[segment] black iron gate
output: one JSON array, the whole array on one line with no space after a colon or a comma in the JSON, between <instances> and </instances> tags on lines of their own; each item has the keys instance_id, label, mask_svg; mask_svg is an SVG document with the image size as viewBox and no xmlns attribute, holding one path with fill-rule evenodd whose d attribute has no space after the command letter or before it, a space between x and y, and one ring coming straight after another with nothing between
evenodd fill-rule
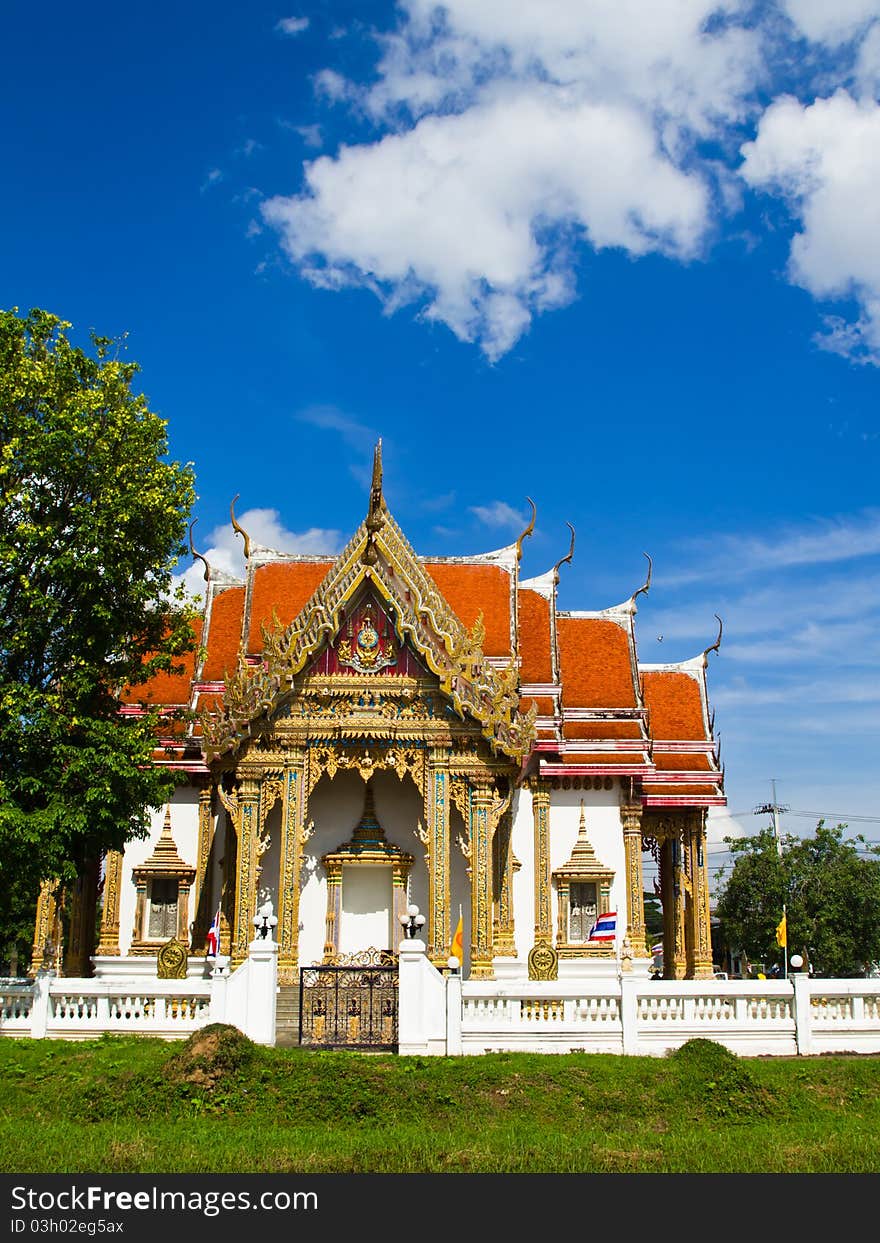
<instances>
[{"instance_id":1,"label":"black iron gate","mask_svg":"<svg viewBox=\"0 0 880 1243\"><path fill-rule=\"evenodd\" d=\"M300 1045L329 1048L340 1047L396 1050L398 1042L398 992L399 972L396 956L389 951L369 950L333 962L300 969Z\"/></svg>"}]
</instances>

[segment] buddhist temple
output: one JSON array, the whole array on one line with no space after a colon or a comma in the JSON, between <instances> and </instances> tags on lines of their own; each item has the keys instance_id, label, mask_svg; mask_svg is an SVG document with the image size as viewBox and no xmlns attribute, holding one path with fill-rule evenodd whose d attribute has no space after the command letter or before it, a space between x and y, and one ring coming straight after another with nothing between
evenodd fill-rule
<instances>
[{"instance_id":1,"label":"buddhist temple","mask_svg":"<svg viewBox=\"0 0 880 1243\"><path fill-rule=\"evenodd\" d=\"M219 949L234 965L245 959L257 910L269 900L277 917L279 978L293 983L299 968L398 948L401 916L414 904L425 915L424 936L432 962L444 967L460 919L463 927L463 974L472 979L550 979L627 970L648 975L652 962L645 931L643 861L648 854L658 862L664 922L664 975L677 980L712 975L706 842L707 810L726 803L705 683L709 649L678 665L639 664L635 628L638 597L650 588L650 576L622 603L587 612L557 608L559 578L575 547L538 577L520 577L523 541L532 534L536 514L514 544L474 556L425 556L414 551L385 503L379 445L365 519L338 556L289 555L257 545L231 516L244 544L246 570L240 580L205 564L204 603L194 650L181 673L157 677L126 700L126 714L159 705L164 723L153 759L182 775L172 802L154 815L153 835L105 858L99 873L101 928L89 970L107 976L155 968L157 948L172 937L186 944L190 974L204 973L209 930L219 916ZM41 965L54 902L47 888L41 897L32 971ZM80 938L65 970L85 975L89 955ZM84 877L80 907L94 912L94 894ZM603 915L614 934L590 935Z\"/></svg>"}]
</instances>

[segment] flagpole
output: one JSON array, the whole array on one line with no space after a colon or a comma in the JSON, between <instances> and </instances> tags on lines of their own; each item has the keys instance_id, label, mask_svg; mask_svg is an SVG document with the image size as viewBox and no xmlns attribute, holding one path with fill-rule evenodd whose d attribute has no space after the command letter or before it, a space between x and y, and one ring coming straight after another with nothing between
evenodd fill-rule
<instances>
[{"instance_id":1,"label":"flagpole","mask_svg":"<svg viewBox=\"0 0 880 1243\"><path fill-rule=\"evenodd\" d=\"M784 979L788 979L788 963L787 940L787 907L785 903L783 905L783 920L785 921L784 956Z\"/></svg>"}]
</instances>

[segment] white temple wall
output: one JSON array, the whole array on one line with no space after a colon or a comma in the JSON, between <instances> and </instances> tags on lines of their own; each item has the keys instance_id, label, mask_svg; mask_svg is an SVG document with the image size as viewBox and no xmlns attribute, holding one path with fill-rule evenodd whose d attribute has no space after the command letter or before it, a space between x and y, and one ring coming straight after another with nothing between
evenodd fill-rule
<instances>
[{"instance_id":1,"label":"white temple wall","mask_svg":"<svg viewBox=\"0 0 880 1243\"><path fill-rule=\"evenodd\" d=\"M271 901L274 910L277 914L279 907L279 884L281 853L280 844L282 824L282 802L280 798L272 808L266 820L264 834L268 840L268 846L260 861L260 870L257 889L257 909L267 901Z\"/></svg>"},{"instance_id":2,"label":"white temple wall","mask_svg":"<svg viewBox=\"0 0 880 1243\"><path fill-rule=\"evenodd\" d=\"M365 783L355 772L338 772L333 780L323 777L313 791L309 803L308 817L316 826L304 849L300 905L299 962L303 967L321 961L324 949L327 900L326 872L321 862L322 855L333 852L350 840L364 809ZM410 877L409 900L426 912L428 903L428 881L424 847L415 831L416 821L424 821L423 801L417 788L409 778L401 782L394 773L379 772L372 778L376 814L388 840L413 856L415 860ZM392 929L390 937L392 947L396 949L401 934L399 929Z\"/></svg>"},{"instance_id":3,"label":"white temple wall","mask_svg":"<svg viewBox=\"0 0 880 1243\"><path fill-rule=\"evenodd\" d=\"M471 938L471 912L470 879L468 873L468 863L461 850L459 842L467 842L468 836L463 819L456 807L452 806L450 810L450 843L449 864L450 874L449 939L453 938L461 913L463 930L463 956L462 967L465 974L469 971Z\"/></svg>"},{"instance_id":4,"label":"white temple wall","mask_svg":"<svg viewBox=\"0 0 880 1243\"><path fill-rule=\"evenodd\" d=\"M132 870L144 863L154 850L164 825L165 805L160 809L151 811L151 828L149 838L133 840L126 845L123 857L119 915L120 939L120 953L127 956L131 945L136 904L136 889L132 876ZM181 786L176 789L171 800L171 832L179 855L188 864L197 868L198 830L198 789L193 786ZM189 921L194 920L193 890L190 895Z\"/></svg>"},{"instance_id":5,"label":"white temple wall","mask_svg":"<svg viewBox=\"0 0 880 1243\"><path fill-rule=\"evenodd\" d=\"M610 911L618 911L616 945L618 950L626 930L626 890L625 857L620 809L620 782L614 779L611 789L570 790L554 789L551 796L550 823L550 848L551 874L569 862L578 834L582 800L587 836L599 862L615 873L610 896ZM558 903L556 887L552 884L552 911L554 944L558 933Z\"/></svg>"},{"instance_id":6,"label":"white temple wall","mask_svg":"<svg viewBox=\"0 0 880 1243\"><path fill-rule=\"evenodd\" d=\"M519 870L514 872L513 887L514 939L517 951L517 961L525 963L534 942L535 909L534 828L532 797L529 791L521 788L514 796L511 846L514 856L521 866Z\"/></svg>"}]
</instances>

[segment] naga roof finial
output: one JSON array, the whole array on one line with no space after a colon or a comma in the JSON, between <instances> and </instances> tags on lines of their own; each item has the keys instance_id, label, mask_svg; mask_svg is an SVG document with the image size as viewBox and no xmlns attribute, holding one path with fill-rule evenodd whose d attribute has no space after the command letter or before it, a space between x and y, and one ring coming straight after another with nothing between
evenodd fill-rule
<instances>
[{"instance_id":1,"label":"naga roof finial","mask_svg":"<svg viewBox=\"0 0 880 1243\"><path fill-rule=\"evenodd\" d=\"M236 520L234 508L235 503L239 498L240 494L236 494L231 503L230 510L232 525L236 533L240 534L243 538L244 542L244 554L247 561L251 557L251 542L248 535Z\"/></svg>"},{"instance_id":2,"label":"naga roof finial","mask_svg":"<svg viewBox=\"0 0 880 1243\"><path fill-rule=\"evenodd\" d=\"M646 552L642 554L646 557L648 564L648 568L647 577L645 583L635 592L631 598L633 602L640 594L647 593L650 588L652 579L652 557Z\"/></svg>"},{"instance_id":3,"label":"naga roof finial","mask_svg":"<svg viewBox=\"0 0 880 1243\"><path fill-rule=\"evenodd\" d=\"M522 545L524 540L532 535L534 530L536 518L536 507L534 501L529 497L526 498L531 508L532 512L530 520L525 529L516 541L516 550L517 560L520 561L522 556Z\"/></svg>"},{"instance_id":4,"label":"naga roof finial","mask_svg":"<svg viewBox=\"0 0 880 1243\"><path fill-rule=\"evenodd\" d=\"M205 564L204 579L206 582L210 582L211 568L206 558L201 554L197 552L194 546L192 535L193 528L198 520L197 518L190 523L189 530L189 541L190 551L193 558L201 560Z\"/></svg>"},{"instance_id":5,"label":"naga roof finial","mask_svg":"<svg viewBox=\"0 0 880 1243\"><path fill-rule=\"evenodd\" d=\"M707 658L710 652L719 650L723 632L723 623L721 618L715 613L715 617L719 624L719 629L718 636L714 644L704 650L703 655L704 659Z\"/></svg>"},{"instance_id":6,"label":"naga roof finial","mask_svg":"<svg viewBox=\"0 0 880 1243\"><path fill-rule=\"evenodd\" d=\"M569 553L556 562L553 568L554 579L554 583L558 584L559 578L559 570L562 564L572 561L575 545L575 529L571 523L565 522L571 533Z\"/></svg>"}]
</instances>

